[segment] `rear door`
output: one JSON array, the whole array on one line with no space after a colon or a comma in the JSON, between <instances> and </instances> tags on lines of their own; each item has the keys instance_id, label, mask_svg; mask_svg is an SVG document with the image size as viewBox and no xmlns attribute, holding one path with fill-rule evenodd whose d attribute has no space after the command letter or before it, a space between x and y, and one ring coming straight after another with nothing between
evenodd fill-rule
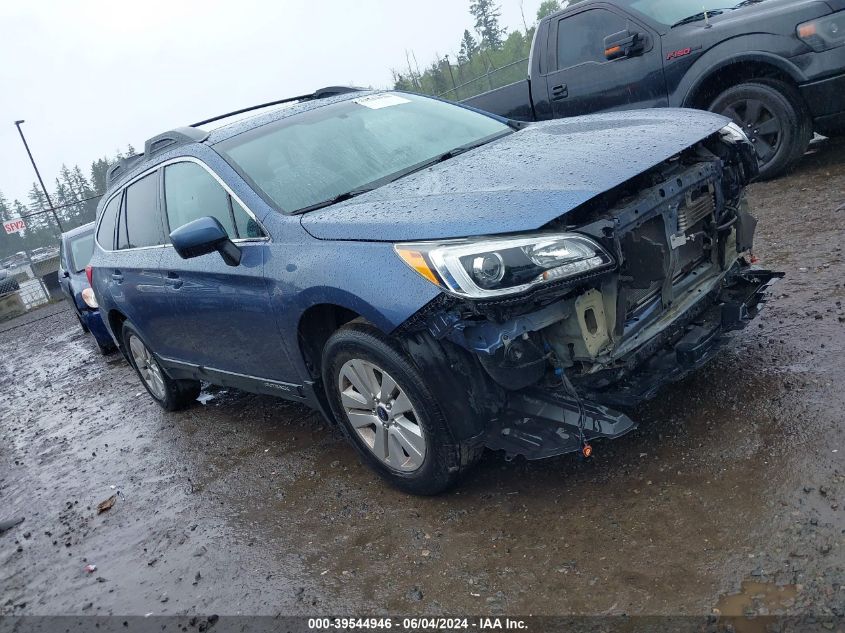
<instances>
[{"instance_id":1,"label":"rear door","mask_svg":"<svg viewBox=\"0 0 845 633\"><path fill-rule=\"evenodd\" d=\"M112 295L119 297L127 316L139 330L151 350L160 355L168 355L172 350L173 336L166 326L169 303L159 264L164 243L164 232L158 198L158 181L161 171L155 170L135 180L124 189L115 229L117 254L110 259L111 267Z\"/></svg>"},{"instance_id":2,"label":"rear door","mask_svg":"<svg viewBox=\"0 0 845 633\"><path fill-rule=\"evenodd\" d=\"M668 106L663 70L659 35L613 6L589 8L566 14L553 25L549 35L550 58L557 70L547 75L548 96L556 118L581 115L599 111ZM642 43L641 50L629 56L608 60L606 54L606 38L617 37L625 33L638 36Z\"/></svg>"},{"instance_id":3,"label":"rear door","mask_svg":"<svg viewBox=\"0 0 845 633\"><path fill-rule=\"evenodd\" d=\"M173 359L212 370L253 378L281 381L294 377L271 307L269 293L263 277L264 261L268 247L268 236L251 214L247 212L209 168L199 161L188 160L165 165L163 173L163 197L168 233L199 217L210 216L217 218L243 252L239 266L228 266L217 252L185 260L171 248L164 249L162 266L168 288L173 319L182 327L179 343Z\"/></svg>"}]
</instances>

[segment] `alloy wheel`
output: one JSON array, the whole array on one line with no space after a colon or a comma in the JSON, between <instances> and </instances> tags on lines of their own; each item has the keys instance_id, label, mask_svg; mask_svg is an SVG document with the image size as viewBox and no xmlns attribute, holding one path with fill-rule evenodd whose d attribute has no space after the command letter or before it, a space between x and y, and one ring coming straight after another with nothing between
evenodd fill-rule
<instances>
[{"instance_id":1,"label":"alloy wheel","mask_svg":"<svg viewBox=\"0 0 845 633\"><path fill-rule=\"evenodd\" d=\"M351 359L342 366L339 373L338 387L344 411L352 427L363 442L378 459L393 469L405 472L413 472L422 466L426 453L426 438L418 415L406 393L387 372L371 362L360 359Z\"/></svg>"},{"instance_id":2,"label":"alloy wheel","mask_svg":"<svg viewBox=\"0 0 845 633\"><path fill-rule=\"evenodd\" d=\"M129 348L135 365L143 381L155 398L162 400L166 397L166 392L162 372L158 364L148 349L137 336L131 335L129 339Z\"/></svg>"},{"instance_id":3,"label":"alloy wheel","mask_svg":"<svg viewBox=\"0 0 845 633\"><path fill-rule=\"evenodd\" d=\"M722 111L723 115L729 117L735 123L741 127L754 146L760 163L764 164L769 162L777 153L783 139L783 122L760 99L738 99L731 103Z\"/></svg>"}]
</instances>

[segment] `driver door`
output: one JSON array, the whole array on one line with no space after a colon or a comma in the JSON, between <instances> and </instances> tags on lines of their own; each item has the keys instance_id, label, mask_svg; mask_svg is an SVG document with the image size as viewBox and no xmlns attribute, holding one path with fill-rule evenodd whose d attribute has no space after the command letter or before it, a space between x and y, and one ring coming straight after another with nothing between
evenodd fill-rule
<instances>
[{"instance_id":1,"label":"driver door","mask_svg":"<svg viewBox=\"0 0 845 633\"><path fill-rule=\"evenodd\" d=\"M547 75L548 98L556 118L581 115L600 111L660 107L669 105L664 77L659 36L643 25L621 12L600 7L567 14L553 25L549 37L550 47L554 50L557 70ZM608 59L610 53L606 53L607 41L626 33L637 37L641 44L629 55Z\"/></svg>"},{"instance_id":2,"label":"driver door","mask_svg":"<svg viewBox=\"0 0 845 633\"><path fill-rule=\"evenodd\" d=\"M171 246L164 250L161 266L172 309L171 325L179 330L176 360L213 371L253 378L284 381L294 375L271 309L270 299L263 273L269 238L260 225L233 197L205 165L192 160L166 165L163 169L163 200L169 232L193 220L206 216L216 217L243 252L239 266L228 266L217 252L183 260Z\"/></svg>"}]
</instances>

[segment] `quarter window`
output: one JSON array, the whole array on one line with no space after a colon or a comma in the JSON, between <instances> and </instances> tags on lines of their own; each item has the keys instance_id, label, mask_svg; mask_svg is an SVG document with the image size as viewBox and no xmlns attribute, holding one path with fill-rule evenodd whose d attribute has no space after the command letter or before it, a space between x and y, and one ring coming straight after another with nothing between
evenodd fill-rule
<instances>
[{"instance_id":1,"label":"quarter window","mask_svg":"<svg viewBox=\"0 0 845 633\"><path fill-rule=\"evenodd\" d=\"M119 242L125 241L128 248L135 248L152 246L164 244L166 240L160 219L158 208L158 184L157 171L144 177L127 187L125 197L125 211L123 217L126 221L121 223L119 231Z\"/></svg>"},{"instance_id":2,"label":"quarter window","mask_svg":"<svg viewBox=\"0 0 845 633\"><path fill-rule=\"evenodd\" d=\"M604 51L604 40L607 36L627 30L627 20L613 12L603 9L592 9L561 19L558 23L558 36L557 51L558 69L569 68L587 62L606 62Z\"/></svg>"},{"instance_id":3,"label":"quarter window","mask_svg":"<svg viewBox=\"0 0 845 633\"><path fill-rule=\"evenodd\" d=\"M117 214L122 196L122 194L117 194L105 207L97 234L97 241L105 249L110 250L114 250L114 237L117 218Z\"/></svg>"},{"instance_id":4,"label":"quarter window","mask_svg":"<svg viewBox=\"0 0 845 633\"><path fill-rule=\"evenodd\" d=\"M212 216L218 220L232 239L265 237L259 226L252 218L226 191L211 174L198 164L191 162L182 162L165 167L165 197L167 217L171 231L201 217Z\"/></svg>"}]
</instances>

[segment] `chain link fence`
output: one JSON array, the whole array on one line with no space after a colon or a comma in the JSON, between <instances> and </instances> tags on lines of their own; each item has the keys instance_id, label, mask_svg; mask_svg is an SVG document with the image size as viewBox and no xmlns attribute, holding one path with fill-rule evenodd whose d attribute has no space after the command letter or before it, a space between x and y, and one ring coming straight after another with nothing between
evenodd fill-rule
<instances>
[{"instance_id":1,"label":"chain link fence","mask_svg":"<svg viewBox=\"0 0 845 633\"><path fill-rule=\"evenodd\" d=\"M23 220L24 229L10 233L4 230L0 235L0 322L7 321L49 304L61 301L63 297L58 272L60 261L60 242L62 233L94 221L97 204L102 196L98 195L64 204L51 209L41 209L11 218L4 218L3 223Z\"/></svg>"},{"instance_id":2,"label":"chain link fence","mask_svg":"<svg viewBox=\"0 0 845 633\"><path fill-rule=\"evenodd\" d=\"M528 58L524 58L498 68L488 68L487 72L465 82L459 84L448 90L437 94L438 97L455 101L465 100L491 90L502 87L528 78Z\"/></svg>"}]
</instances>

